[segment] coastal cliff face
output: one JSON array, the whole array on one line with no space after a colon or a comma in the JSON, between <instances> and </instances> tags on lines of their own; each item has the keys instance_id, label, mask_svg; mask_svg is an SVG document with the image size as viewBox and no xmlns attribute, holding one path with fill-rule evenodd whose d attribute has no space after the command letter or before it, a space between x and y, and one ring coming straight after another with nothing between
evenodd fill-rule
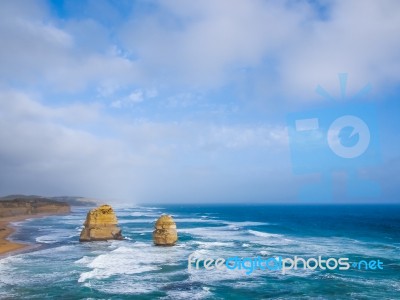
<instances>
[{"instance_id":1,"label":"coastal cliff face","mask_svg":"<svg viewBox=\"0 0 400 300\"><path fill-rule=\"evenodd\" d=\"M173 219L170 215L163 215L156 221L155 225L155 229L153 232L153 240L155 245L166 246L171 246L175 244L177 242L178 238L177 233L176 224Z\"/></svg>"},{"instance_id":2,"label":"coastal cliff face","mask_svg":"<svg viewBox=\"0 0 400 300\"><path fill-rule=\"evenodd\" d=\"M17 199L8 200L4 200L0 201L0 217L10 217L27 215L44 214L61 214L70 212L70 207L67 203L54 201L49 199L44 198L26 199L21 199L17 198Z\"/></svg>"},{"instance_id":3,"label":"coastal cliff face","mask_svg":"<svg viewBox=\"0 0 400 300\"><path fill-rule=\"evenodd\" d=\"M86 220L84 224L84 228L81 233L80 238L80 242L95 241L101 241L113 239L123 239L121 232L121 229L117 226L118 224L117 218L114 211L111 206L107 205L103 205L99 207L94 209L93 209L88 212Z\"/></svg>"}]
</instances>

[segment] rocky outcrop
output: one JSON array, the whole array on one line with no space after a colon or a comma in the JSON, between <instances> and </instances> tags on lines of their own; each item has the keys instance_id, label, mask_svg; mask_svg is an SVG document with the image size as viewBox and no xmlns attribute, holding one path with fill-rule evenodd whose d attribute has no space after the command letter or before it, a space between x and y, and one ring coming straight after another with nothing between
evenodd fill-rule
<instances>
[{"instance_id":1,"label":"rocky outcrop","mask_svg":"<svg viewBox=\"0 0 400 300\"><path fill-rule=\"evenodd\" d=\"M70 212L70 207L67 203L61 202L56 201L44 198L31 198L27 199L21 198L14 198L16 199L0 200L0 217L10 217L27 215L46 214L62 214Z\"/></svg>"},{"instance_id":2,"label":"rocky outcrop","mask_svg":"<svg viewBox=\"0 0 400 300\"><path fill-rule=\"evenodd\" d=\"M155 229L153 232L153 240L155 245L166 246L171 246L175 244L177 242L178 238L177 233L176 224L173 219L170 215L163 215L156 221L155 225Z\"/></svg>"},{"instance_id":3,"label":"rocky outcrop","mask_svg":"<svg viewBox=\"0 0 400 300\"><path fill-rule=\"evenodd\" d=\"M80 242L95 241L100 241L116 239L118 240L123 238L121 233L121 229L117 226L118 224L117 218L114 211L111 206L107 205L103 205L99 207L94 209L93 209L88 212L86 220L84 224L84 228L81 233L80 238Z\"/></svg>"}]
</instances>

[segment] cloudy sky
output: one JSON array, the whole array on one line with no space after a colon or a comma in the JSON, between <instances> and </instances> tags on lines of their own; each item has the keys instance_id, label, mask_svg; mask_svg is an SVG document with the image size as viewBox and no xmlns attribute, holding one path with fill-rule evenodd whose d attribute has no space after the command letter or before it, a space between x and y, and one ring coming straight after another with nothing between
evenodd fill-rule
<instances>
[{"instance_id":1,"label":"cloudy sky","mask_svg":"<svg viewBox=\"0 0 400 300\"><path fill-rule=\"evenodd\" d=\"M331 175L333 201L400 201L400 117L400 2L396 0L368 1L313 1L220 0L110 1L105 0L61 1L0 1L0 193L4 195L13 193L36 194L51 196L76 195L133 203L168 202L297 202L303 186L316 185L327 172ZM372 160L368 156L357 165L345 158L332 165L326 157L315 155L307 170L299 173L291 152L308 145L293 144L291 119L314 110L322 123L338 106L345 115L350 103L360 108L350 114L365 113L364 107L374 106L375 117L371 137L374 142ZM349 199L346 185L354 176L375 181L381 186L376 198L365 195ZM338 74L347 73L347 81L341 88ZM366 86L365 92L356 99L352 97ZM326 127L319 134L326 137Z\"/></svg>"}]
</instances>

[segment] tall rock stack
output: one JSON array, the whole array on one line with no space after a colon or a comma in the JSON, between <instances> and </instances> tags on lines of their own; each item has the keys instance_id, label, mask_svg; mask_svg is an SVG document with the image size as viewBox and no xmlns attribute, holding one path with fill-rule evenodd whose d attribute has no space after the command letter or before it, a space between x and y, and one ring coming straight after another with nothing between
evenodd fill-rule
<instances>
[{"instance_id":1,"label":"tall rock stack","mask_svg":"<svg viewBox=\"0 0 400 300\"><path fill-rule=\"evenodd\" d=\"M177 233L176 224L173 219L170 215L163 215L156 221L155 225L155 229L153 232L153 240L155 245L166 246L171 246L175 244L177 242L178 238Z\"/></svg>"},{"instance_id":2,"label":"tall rock stack","mask_svg":"<svg viewBox=\"0 0 400 300\"><path fill-rule=\"evenodd\" d=\"M121 232L121 230L117 225L118 223L117 218L111 206L107 205L103 205L99 207L94 209L93 209L88 212L86 220L84 224L84 228L81 233L80 238L80 242L95 241L101 241L114 239L118 240L123 239Z\"/></svg>"}]
</instances>

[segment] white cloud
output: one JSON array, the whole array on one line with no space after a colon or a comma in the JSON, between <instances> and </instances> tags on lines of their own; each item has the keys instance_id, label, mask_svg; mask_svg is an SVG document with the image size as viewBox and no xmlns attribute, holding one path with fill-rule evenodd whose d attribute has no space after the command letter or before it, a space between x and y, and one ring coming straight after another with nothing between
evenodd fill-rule
<instances>
[{"instance_id":1,"label":"white cloud","mask_svg":"<svg viewBox=\"0 0 400 300\"><path fill-rule=\"evenodd\" d=\"M221 126L203 123L138 121L132 122L103 115L101 106L94 104L52 107L42 104L28 95L13 91L0 92L0 160L2 167L0 171L0 192L5 193L21 193L53 195L74 194L104 198L118 198L127 201L162 201L177 194L186 197L191 196L192 190L179 191L182 183L197 189L219 181L224 182L219 188L198 192L205 197L214 197L213 192L222 195L224 186L240 181L234 174L225 176L224 166L235 160L237 155L245 155L245 151L259 149L263 155L270 153L278 153L285 148L285 128L269 126ZM253 163L237 166L237 171L252 177L251 169L260 167Z\"/></svg>"},{"instance_id":2,"label":"white cloud","mask_svg":"<svg viewBox=\"0 0 400 300\"><path fill-rule=\"evenodd\" d=\"M124 42L127 48L140 57L139 66L154 78L173 83L185 83L193 87L201 86L207 88L219 87L238 79L240 68L246 68L256 76L250 77L252 89L257 90L270 100L274 101L272 96L287 97L297 100L315 98L314 88L319 84L325 86L328 90L337 91L337 73L348 72L351 79L350 92L355 92L370 81L376 90L388 84L398 83L400 76L399 60L400 38L398 32L400 24L400 15L399 2L394 0L376 1L326 1L328 8L324 18L308 1L235 1L234 5L229 1L200 1L195 3L178 0L159 2L159 9L127 24L123 33Z\"/></svg>"},{"instance_id":3,"label":"white cloud","mask_svg":"<svg viewBox=\"0 0 400 300\"><path fill-rule=\"evenodd\" d=\"M290 10L278 2L250 1L235 1L235 6L229 1L202 1L195 4L181 1L160 2L161 9L158 14L144 16L140 21L135 20L126 27L124 35L126 46L141 57L144 68L154 71L158 69L165 70L171 81L178 80L194 85L198 84L212 86L223 84L227 78L227 73L238 67L246 66L257 66L264 57L279 49L280 45L299 31L298 26L300 22L305 21L309 14L306 9L300 6ZM165 18L165 15L172 15L172 19Z\"/></svg>"},{"instance_id":4,"label":"white cloud","mask_svg":"<svg viewBox=\"0 0 400 300\"><path fill-rule=\"evenodd\" d=\"M125 97L121 99L112 101L110 105L113 108L121 109L122 108L128 108L138 104L144 101L146 97L150 98L147 91L145 93L140 89L136 89ZM155 97L151 93L150 96Z\"/></svg>"},{"instance_id":5,"label":"white cloud","mask_svg":"<svg viewBox=\"0 0 400 300\"><path fill-rule=\"evenodd\" d=\"M129 93L128 99L130 102L135 103L142 102L144 100L143 97L143 92L141 90L137 90L135 91L130 94Z\"/></svg>"},{"instance_id":6,"label":"white cloud","mask_svg":"<svg viewBox=\"0 0 400 300\"><path fill-rule=\"evenodd\" d=\"M261 98L269 102L276 102L276 98L289 97L296 100L315 98L314 88L320 83L330 91L337 91L337 72L350 72L350 93L371 82L375 89L399 82L400 74L399 57L400 39L397 34L400 22L399 4L396 0L373 1L327 1L325 17L321 18L317 9L307 1L256 1L237 0L234 5L228 0L190 2L178 0L156 2L153 11L134 15L134 19L115 27L107 28L98 20L88 18L68 19L61 23L54 19L43 3L14 1L1 4L0 37L2 44L0 51L0 79L6 82L16 81L35 87L38 83L60 91L76 92L95 86L101 96L112 97L118 90L140 85L144 90L144 97L153 98L153 87L158 88L162 85L190 88L218 88L233 82L254 92L246 98ZM123 42L119 45L109 36L118 36ZM103 18L116 20L115 12ZM92 12L104 10L89 6Z\"/></svg>"},{"instance_id":7,"label":"white cloud","mask_svg":"<svg viewBox=\"0 0 400 300\"><path fill-rule=\"evenodd\" d=\"M109 31L92 20L73 21L75 20L65 21L65 28L60 28L58 22L52 18L46 8L39 1L12 1L7 3L0 3L0 39L2 43L0 50L0 78L3 82L10 83L17 82L29 87L44 86L52 90L74 92L84 90L93 84L110 92L111 85L115 88L131 84L138 78L138 71L132 61L108 49L113 47L108 38ZM30 7L29 12L24 6Z\"/></svg>"}]
</instances>

